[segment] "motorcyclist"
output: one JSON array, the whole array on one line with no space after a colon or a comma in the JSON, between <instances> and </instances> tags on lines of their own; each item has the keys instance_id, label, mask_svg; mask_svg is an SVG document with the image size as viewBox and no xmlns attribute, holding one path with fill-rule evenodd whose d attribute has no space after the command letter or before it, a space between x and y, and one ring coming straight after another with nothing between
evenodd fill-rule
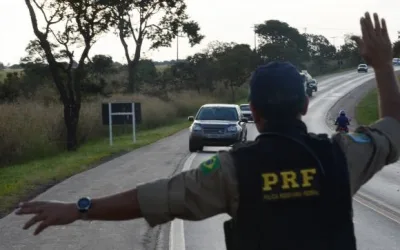
<instances>
[{"instance_id":1,"label":"motorcyclist","mask_svg":"<svg viewBox=\"0 0 400 250\"><path fill-rule=\"evenodd\" d=\"M336 129L337 133L341 128L347 133L349 132L348 125L350 125L350 121L346 114L344 110L342 110L339 112L339 116L336 118L335 125L337 125Z\"/></svg>"}]
</instances>

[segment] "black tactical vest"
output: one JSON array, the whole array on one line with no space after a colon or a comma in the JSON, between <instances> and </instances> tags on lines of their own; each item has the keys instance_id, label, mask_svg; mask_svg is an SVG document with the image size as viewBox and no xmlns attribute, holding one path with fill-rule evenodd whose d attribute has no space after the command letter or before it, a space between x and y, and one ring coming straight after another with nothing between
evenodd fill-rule
<instances>
[{"instance_id":1,"label":"black tactical vest","mask_svg":"<svg viewBox=\"0 0 400 250\"><path fill-rule=\"evenodd\" d=\"M300 121L293 126L285 125L274 127L259 135L255 141L234 146L231 152L235 162L239 184L239 206L234 223L236 230L235 235L235 249L246 250L356 250L356 243L352 218L352 200L350 188L349 177L345 156L337 144L332 142L327 135L321 135L309 134L304 123Z\"/></svg>"}]
</instances>

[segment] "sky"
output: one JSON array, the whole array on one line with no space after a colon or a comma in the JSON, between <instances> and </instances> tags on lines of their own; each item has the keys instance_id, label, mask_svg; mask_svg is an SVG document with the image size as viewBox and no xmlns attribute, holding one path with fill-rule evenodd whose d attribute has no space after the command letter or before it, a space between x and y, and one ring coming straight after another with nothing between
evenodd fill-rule
<instances>
[{"instance_id":1,"label":"sky","mask_svg":"<svg viewBox=\"0 0 400 250\"><path fill-rule=\"evenodd\" d=\"M200 24L202 34L206 36L202 43L193 47L189 45L186 38L179 38L179 60L205 49L208 43L216 40L226 42L246 43L254 47L254 39L253 26L270 19L277 19L285 22L302 32L325 35L335 46L343 45L343 38L346 33L360 34L359 19L365 11L376 12L387 21L389 31L392 42L396 41L400 27L400 1L356 0L337 0L333 1L301 0L270 1L262 0L187 0L189 16ZM0 40L0 61L7 65L18 63L21 57L26 55L25 48L29 41L35 38L33 33L28 11L24 0L0 0L0 22L3 36ZM124 52L118 38L111 32L101 36L90 52L90 56L98 54L104 54L112 56L115 61L125 63ZM152 51L148 49L149 43L144 43L142 57L160 61L177 59L177 46L175 40L170 47Z\"/></svg>"}]
</instances>

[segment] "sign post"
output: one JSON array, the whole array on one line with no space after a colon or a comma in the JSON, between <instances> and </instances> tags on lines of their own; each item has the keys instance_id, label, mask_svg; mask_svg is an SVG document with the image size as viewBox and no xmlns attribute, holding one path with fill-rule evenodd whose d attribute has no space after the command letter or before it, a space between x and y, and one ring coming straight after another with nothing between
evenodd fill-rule
<instances>
[{"instance_id":1,"label":"sign post","mask_svg":"<svg viewBox=\"0 0 400 250\"><path fill-rule=\"evenodd\" d=\"M109 142L111 147L113 144L113 125L117 125L132 124L132 137L133 143L136 143L136 125L141 123L141 103L115 103L109 102L111 103L102 103L102 115L103 125L109 125Z\"/></svg>"}]
</instances>

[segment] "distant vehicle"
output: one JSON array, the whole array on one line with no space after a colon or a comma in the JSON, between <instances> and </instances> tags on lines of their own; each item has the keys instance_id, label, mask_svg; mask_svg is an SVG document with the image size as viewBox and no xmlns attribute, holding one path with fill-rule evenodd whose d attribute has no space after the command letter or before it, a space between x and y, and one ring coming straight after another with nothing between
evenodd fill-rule
<instances>
[{"instance_id":1,"label":"distant vehicle","mask_svg":"<svg viewBox=\"0 0 400 250\"><path fill-rule=\"evenodd\" d=\"M246 124L248 121L241 113L239 105L229 104L207 104L202 106L201 106L195 117L189 115L188 120L193 122L189 129L190 133L189 140L189 151L191 152L202 151L204 146L229 146L237 142L243 142L247 140L247 128Z\"/></svg>"},{"instance_id":2,"label":"distant vehicle","mask_svg":"<svg viewBox=\"0 0 400 250\"><path fill-rule=\"evenodd\" d=\"M307 82L308 86L308 88L310 88L315 92L319 91L318 90L318 83L316 79L311 79L311 80Z\"/></svg>"},{"instance_id":3,"label":"distant vehicle","mask_svg":"<svg viewBox=\"0 0 400 250\"><path fill-rule=\"evenodd\" d=\"M307 95L311 98L314 91L310 84L307 83L313 79L311 77L307 72L308 76L303 72L301 72L300 75L303 76L304 83L304 87Z\"/></svg>"},{"instance_id":4,"label":"distant vehicle","mask_svg":"<svg viewBox=\"0 0 400 250\"><path fill-rule=\"evenodd\" d=\"M247 121L253 121L253 119L249 104L241 104L240 106L241 112L244 117L245 118L249 120Z\"/></svg>"},{"instance_id":5,"label":"distant vehicle","mask_svg":"<svg viewBox=\"0 0 400 250\"><path fill-rule=\"evenodd\" d=\"M400 65L400 58L393 58L393 65L397 65L396 66Z\"/></svg>"},{"instance_id":6,"label":"distant vehicle","mask_svg":"<svg viewBox=\"0 0 400 250\"><path fill-rule=\"evenodd\" d=\"M311 75L309 74L307 70L302 70L300 73L300 74L305 76L306 80L309 81L313 79Z\"/></svg>"},{"instance_id":7,"label":"distant vehicle","mask_svg":"<svg viewBox=\"0 0 400 250\"><path fill-rule=\"evenodd\" d=\"M359 64L357 70L358 73L363 72L367 73L368 71L368 66L365 64Z\"/></svg>"}]
</instances>

